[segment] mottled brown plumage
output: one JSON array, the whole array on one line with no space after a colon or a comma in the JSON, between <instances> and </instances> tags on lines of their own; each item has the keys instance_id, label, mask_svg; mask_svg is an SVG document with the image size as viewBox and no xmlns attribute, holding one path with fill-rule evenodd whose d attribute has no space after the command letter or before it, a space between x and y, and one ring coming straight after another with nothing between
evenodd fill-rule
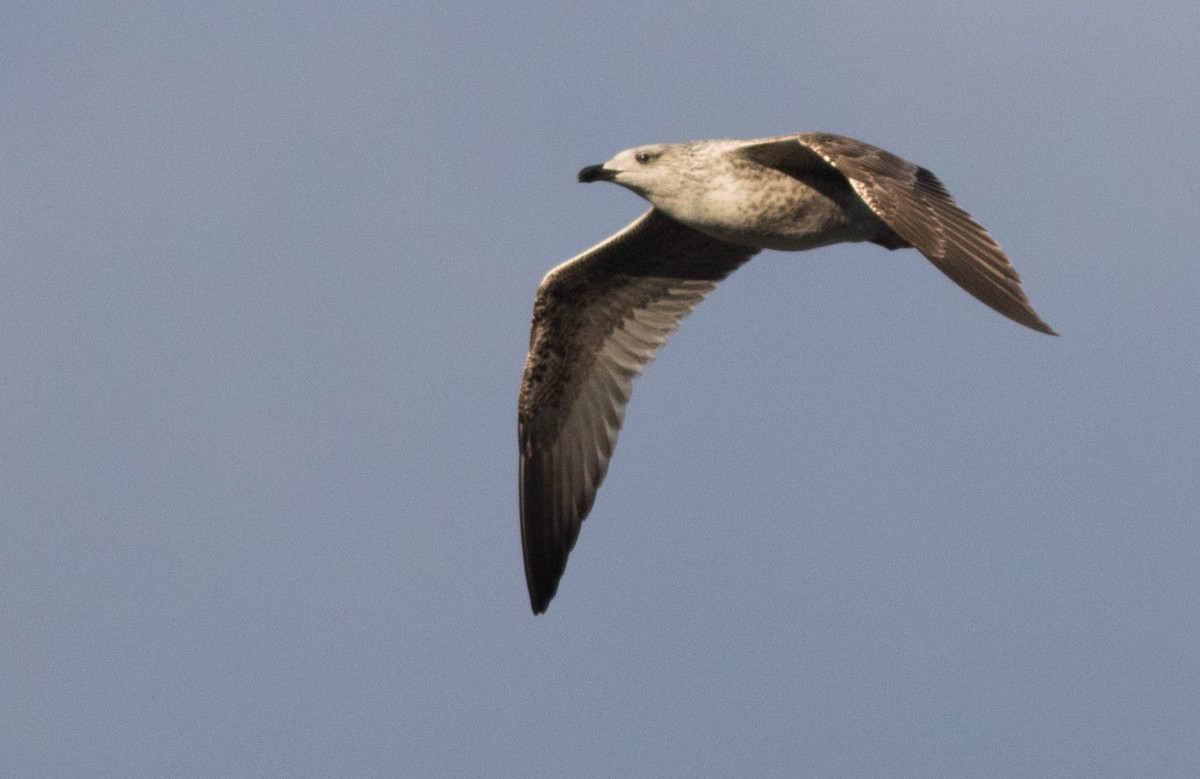
<instances>
[{"instance_id":1,"label":"mottled brown plumage","mask_svg":"<svg viewBox=\"0 0 1200 779\"><path fill-rule=\"evenodd\" d=\"M1020 277L987 231L958 206L931 172L868 144L833 134L810 133L757 140L719 140L637 147L579 173L580 181L612 180L648 199L654 207L620 233L552 270L541 283L535 300L529 353L519 397L520 495L521 528L527 581L534 613L546 611L607 468L618 436L633 381L683 319L718 282L763 248L802 250L840 242L869 241L891 249L915 247L961 287L1003 315L1040 332L1054 334L1030 306L1020 287Z\"/></svg>"}]
</instances>

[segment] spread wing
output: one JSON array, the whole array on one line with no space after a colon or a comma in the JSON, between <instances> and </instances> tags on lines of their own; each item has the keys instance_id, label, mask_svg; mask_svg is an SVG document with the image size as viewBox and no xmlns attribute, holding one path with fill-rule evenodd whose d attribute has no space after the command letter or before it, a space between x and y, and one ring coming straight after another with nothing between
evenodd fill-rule
<instances>
[{"instance_id":1,"label":"spread wing","mask_svg":"<svg viewBox=\"0 0 1200 779\"><path fill-rule=\"evenodd\" d=\"M521 530L527 582L534 613L543 613L556 591L568 557L608 467L630 395L632 382L689 312L716 284L759 250L725 243L683 225L653 208L629 226L597 246L552 270L541 283L535 299L530 347L519 396L520 496Z\"/></svg>"},{"instance_id":2,"label":"spread wing","mask_svg":"<svg viewBox=\"0 0 1200 779\"><path fill-rule=\"evenodd\" d=\"M798 172L800 177L833 169L842 175L864 203L904 241L888 246L913 245L938 268L969 293L1004 316L1040 332L1055 334L1034 310L1020 287L1020 276L989 233L965 211L959 207L933 173L884 150L850 138L826 133L805 133L749 143L738 152L759 163L788 172Z\"/></svg>"}]
</instances>

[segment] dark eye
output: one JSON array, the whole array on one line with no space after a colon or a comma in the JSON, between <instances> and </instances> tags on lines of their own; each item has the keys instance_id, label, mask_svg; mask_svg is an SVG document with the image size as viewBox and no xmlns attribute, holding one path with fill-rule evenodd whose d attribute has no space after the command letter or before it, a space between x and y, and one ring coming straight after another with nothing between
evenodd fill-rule
<instances>
[{"instance_id":1,"label":"dark eye","mask_svg":"<svg viewBox=\"0 0 1200 779\"><path fill-rule=\"evenodd\" d=\"M635 160L640 164L648 164L653 158L651 154L647 152L639 152L635 154Z\"/></svg>"}]
</instances>

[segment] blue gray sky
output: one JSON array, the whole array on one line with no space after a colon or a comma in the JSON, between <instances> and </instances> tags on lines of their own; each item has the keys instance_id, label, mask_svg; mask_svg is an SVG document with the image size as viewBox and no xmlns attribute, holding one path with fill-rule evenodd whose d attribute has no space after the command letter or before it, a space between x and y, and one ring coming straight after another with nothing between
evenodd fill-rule
<instances>
[{"instance_id":1,"label":"blue gray sky","mask_svg":"<svg viewBox=\"0 0 1200 779\"><path fill-rule=\"evenodd\" d=\"M414 0L404 3L8 3L0 12L0 747L12 776L1194 776L1200 768L1200 309L1199 228L1200 14L1194 2L933 2L489 4ZM516 506L516 401L535 287L546 270L631 222L646 206L618 186L576 184L575 171L640 142L759 136L826 129L877 144L932 169L1005 248L1057 339L1022 329L972 300L916 254L860 245L757 257L698 308L637 384L618 451L549 614L534 618L525 595Z\"/></svg>"}]
</instances>

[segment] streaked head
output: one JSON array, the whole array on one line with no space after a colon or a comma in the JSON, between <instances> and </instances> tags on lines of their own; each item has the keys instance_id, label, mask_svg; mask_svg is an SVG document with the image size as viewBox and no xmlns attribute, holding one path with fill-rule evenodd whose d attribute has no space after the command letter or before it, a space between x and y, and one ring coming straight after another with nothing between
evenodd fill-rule
<instances>
[{"instance_id":1,"label":"streaked head","mask_svg":"<svg viewBox=\"0 0 1200 779\"><path fill-rule=\"evenodd\" d=\"M610 181L623 186L657 204L659 197L669 197L671 192L677 188L680 174L688 168L687 161L691 156L690 144L653 144L624 150L603 164L585 167L578 173L578 181L586 183L597 181Z\"/></svg>"},{"instance_id":2,"label":"streaked head","mask_svg":"<svg viewBox=\"0 0 1200 779\"><path fill-rule=\"evenodd\" d=\"M580 182L611 181L630 190L680 222L718 237L725 235L728 222L742 220L744 184L735 174L739 166L752 165L731 152L744 143L735 139L640 146L620 152L605 164L586 167L578 173Z\"/></svg>"}]
</instances>

